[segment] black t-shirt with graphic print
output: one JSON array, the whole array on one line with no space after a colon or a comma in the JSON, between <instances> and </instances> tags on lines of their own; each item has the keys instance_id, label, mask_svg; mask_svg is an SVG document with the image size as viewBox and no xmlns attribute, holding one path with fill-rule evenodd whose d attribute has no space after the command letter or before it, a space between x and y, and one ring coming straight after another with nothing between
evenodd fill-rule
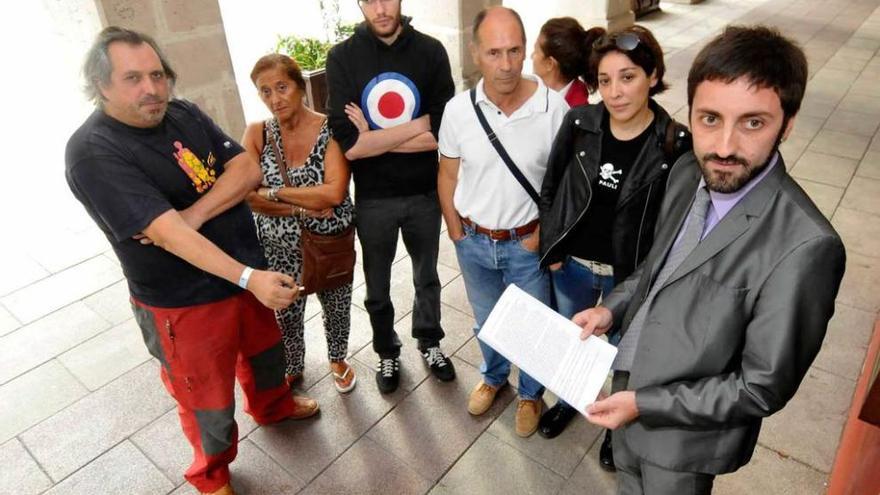
<instances>
[{"instance_id":1,"label":"black t-shirt with graphic print","mask_svg":"<svg viewBox=\"0 0 880 495\"><path fill-rule=\"evenodd\" d=\"M569 252L572 256L614 265L613 253L611 243L613 222L617 204L623 184L650 134L652 126L650 125L639 135L631 140L623 141L616 139L610 130L609 117L606 111L602 124L602 137L599 173L591 185L592 194L588 212L575 227L570 237Z\"/></svg>"},{"instance_id":2,"label":"black t-shirt with graphic print","mask_svg":"<svg viewBox=\"0 0 880 495\"><path fill-rule=\"evenodd\" d=\"M131 127L108 116L101 110L96 110L68 141L66 152L66 177L72 192L105 234L120 261L133 297L146 304L159 307L183 307L223 300L241 291L238 286L201 270L157 246L141 244L132 238L169 209L184 210L209 191L224 170L224 164L243 151L242 147L227 135L195 105L183 100L172 100L163 121L156 127L147 129ZM262 269L266 265L249 208L243 201L205 223L198 231L223 251L246 265Z\"/></svg>"}]
</instances>

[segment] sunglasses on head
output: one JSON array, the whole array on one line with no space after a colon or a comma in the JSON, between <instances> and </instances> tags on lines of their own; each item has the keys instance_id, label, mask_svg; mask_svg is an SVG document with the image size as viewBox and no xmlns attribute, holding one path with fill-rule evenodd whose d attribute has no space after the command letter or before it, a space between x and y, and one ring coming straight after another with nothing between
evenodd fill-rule
<instances>
[{"instance_id":1,"label":"sunglasses on head","mask_svg":"<svg viewBox=\"0 0 880 495\"><path fill-rule=\"evenodd\" d=\"M619 34L615 33L603 36L596 41L593 46L595 48L612 44L622 51L627 52L631 51L637 47L641 41L640 39L636 34L627 32Z\"/></svg>"}]
</instances>

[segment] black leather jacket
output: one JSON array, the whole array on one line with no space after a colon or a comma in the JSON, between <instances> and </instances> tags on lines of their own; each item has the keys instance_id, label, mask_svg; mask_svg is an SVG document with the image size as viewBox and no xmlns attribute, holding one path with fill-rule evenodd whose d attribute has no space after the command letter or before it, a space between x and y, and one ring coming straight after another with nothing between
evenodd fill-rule
<instances>
[{"instance_id":1,"label":"black leather jacket","mask_svg":"<svg viewBox=\"0 0 880 495\"><path fill-rule=\"evenodd\" d=\"M564 239L580 219L589 212L592 185L599 172L602 137L601 123L606 110L602 103L573 108L567 114L553 144L541 190L540 213L540 241L541 265L545 266L564 260L566 256ZM646 141L621 189L612 228L612 247L615 280L622 280L635 270L652 246L656 220L670 170L677 159L692 148L691 135L685 126L674 121L665 110L650 99L648 104L654 113L653 132ZM667 130L674 132L667 145Z\"/></svg>"}]
</instances>

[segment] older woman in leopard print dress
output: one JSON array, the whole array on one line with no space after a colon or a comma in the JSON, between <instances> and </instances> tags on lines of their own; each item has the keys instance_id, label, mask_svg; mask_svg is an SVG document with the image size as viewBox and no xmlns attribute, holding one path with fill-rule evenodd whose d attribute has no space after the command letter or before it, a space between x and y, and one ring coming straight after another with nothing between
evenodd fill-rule
<instances>
[{"instance_id":1,"label":"older woman in leopard print dress","mask_svg":"<svg viewBox=\"0 0 880 495\"><path fill-rule=\"evenodd\" d=\"M342 232L353 223L353 205L348 192L350 172L340 147L332 137L325 116L309 109L302 103L305 87L301 72L295 61L286 55L272 54L259 59L250 75L263 102L274 116L268 121L249 124L242 143L249 153L260 163L264 178L262 186L247 197L253 211L259 237L271 268L301 280L303 261L301 246L301 228L319 234L334 234ZM343 393L352 390L356 382L354 370L345 360L348 350L352 285L348 284L338 288L317 293L322 309L330 366L338 390ZM302 376L306 346L303 338L305 298L298 298L289 308L275 312L282 331L289 383ZM281 177L282 169L287 171L287 182Z\"/></svg>"}]
</instances>

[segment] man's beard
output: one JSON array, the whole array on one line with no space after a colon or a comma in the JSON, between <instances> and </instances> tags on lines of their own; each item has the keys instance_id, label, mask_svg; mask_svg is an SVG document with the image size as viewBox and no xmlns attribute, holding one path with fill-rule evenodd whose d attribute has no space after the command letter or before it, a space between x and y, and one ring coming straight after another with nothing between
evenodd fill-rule
<instances>
[{"instance_id":1,"label":"man's beard","mask_svg":"<svg viewBox=\"0 0 880 495\"><path fill-rule=\"evenodd\" d=\"M740 190L767 167L769 163L776 154L781 143L786 125L783 125L771 150L761 164L756 166L744 158L737 155L722 157L715 153L708 153L702 156L699 162L700 169L709 190L714 192L730 194ZM737 163L746 172L737 176L733 171L726 171L708 170L705 165L708 161L727 162Z\"/></svg>"},{"instance_id":2,"label":"man's beard","mask_svg":"<svg viewBox=\"0 0 880 495\"><path fill-rule=\"evenodd\" d=\"M373 23L368 21L367 23L372 33L376 36L380 38L387 38L393 35L400 28L402 20L402 16L399 12L394 19L392 26L385 32L381 32L377 30Z\"/></svg>"}]
</instances>

